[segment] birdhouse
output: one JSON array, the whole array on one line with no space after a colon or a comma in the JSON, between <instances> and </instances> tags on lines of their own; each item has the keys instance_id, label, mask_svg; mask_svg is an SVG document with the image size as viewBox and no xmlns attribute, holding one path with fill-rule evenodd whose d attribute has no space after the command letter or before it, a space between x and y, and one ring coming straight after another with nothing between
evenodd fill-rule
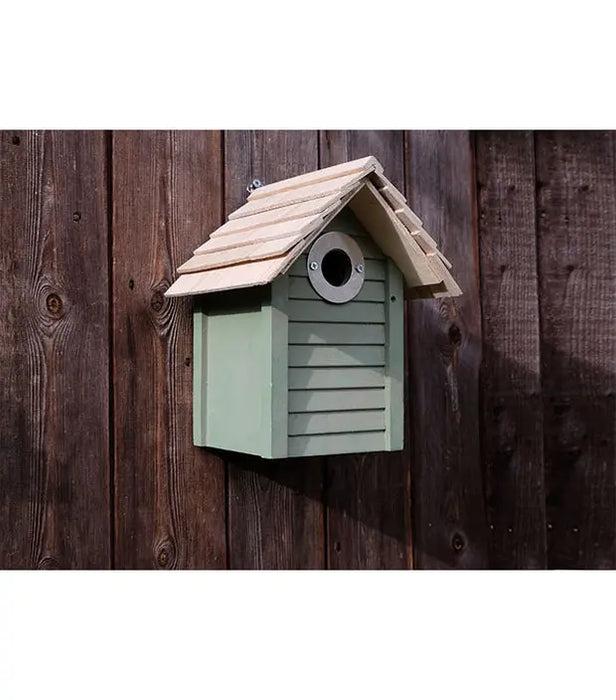
<instances>
[{"instance_id":1,"label":"birdhouse","mask_svg":"<svg viewBox=\"0 0 616 700\"><path fill-rule=\"evenodd\" d=\"M458 296L461 292L449 271L451 267L398 190L388 181L378 160L370 156L253 189L246 201L178 270L180 276L167 291L166 296L194 296L194 444L271 458L397 450L403 447L404 401L404 286L409 287L409 298Z\"/></svg>"}]
</instances>

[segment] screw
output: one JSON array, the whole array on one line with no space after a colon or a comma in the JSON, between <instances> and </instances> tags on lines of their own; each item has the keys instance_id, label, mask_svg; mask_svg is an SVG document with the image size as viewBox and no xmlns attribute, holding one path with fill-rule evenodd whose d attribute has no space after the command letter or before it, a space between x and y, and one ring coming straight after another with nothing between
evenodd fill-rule
<instances>
[{"instance_id":1,"label":"screw","mask_svg":"<svg viewBox=\"0 0 616 700\"><path fill-rule=\"evenodd\" d=\"M362 264L358 264L356 267L356 271L359 273L363 273L364 271L364 265Z\"/></svg>"},{"instance_id":2,"label":"screw","mask_svg":"<svg viewBox=\"0 0 616 700\"><path fill-rule=\"evenodd\" d=\"M263 185L262 181L257 178L254 178L251 183L247 186L246 190L250 193L259 188L263 186Z\"/></svg>"},{"instance_id":3,"label":"screw","mask_svg":"<svg viewBox=\"0 0 616 700\"><path fill-rule=\"evenodd\" d=\"M319 266L317 262L316 261L312 261L309 266L311 271L312 269L313 271L317 270Z\"/></svg>"}]
</instances>

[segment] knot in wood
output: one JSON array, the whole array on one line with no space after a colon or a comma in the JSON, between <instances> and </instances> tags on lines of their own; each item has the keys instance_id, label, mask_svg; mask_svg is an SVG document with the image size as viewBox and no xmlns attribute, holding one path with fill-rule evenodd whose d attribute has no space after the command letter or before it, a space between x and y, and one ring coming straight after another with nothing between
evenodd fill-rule
<instances>
[{"instance_id":1,"label":"knot in wood","mask_svg":"<svg viewBox=\"0 0 616 700\"><path fill-rule=\"evenodd\" d=\"M460 346L462 339L462 334L459 328L456 324L452 324L449 329L448 334L450 343L455 346Z\"/></svg>"},{"instance_id":2,"label":"knot in wood","mask_svg":"<svg viewBox=\"0 0 616 700\"><path fill-rule=\"evenodd\" d=\"M81 220L81 216L80 212L74 212L72 216L72 218L74 222L78 222Z\"/></svg>"},{"instance_id":3,"label":"knot in wood","mask_svg":"<svg viewBox=\"0 0 616 700\"><path fill-rule=\"evenodd\" d=\"M464 547L465 543L463 536L459 533L455 533L452 537L451 544L453 550L458 553L462 551Z\"/></svg>"},{"instance_id":4,"label":"knot in wood","mask_svg":"<svg viewBox=\"0 0 616 700\"><path fill-rule=\"evenodd\" d=\"M163 540L165 541L160 542L155 551L155 559L157 567L163 569L167 569L174 568L176 563L176 551L174 543L168 539Z\"/></svg>"},{"instance_id":5,"label":"knot in wood","mask_svg":"<svg viewBox=\"0 0 616 700\"><path fill-rule=\"evenodd\" d=\"M60 569L60 565L58 561L52 556L43 556L39 561L37 565L37 569L52 570Z\"/></svg>"},{"instance_id":6,"label":"knot in wood","mask_svg":"<svg viewBox=\"0 0 616 700\"><path fill-rule=\"evenodd\" d=\"M47 296L46 301L46 307L48 311L52 316L57 317L61 315L63 310L63 304L61 299L56 293L52 293Z\"/></svg>"},{"instance_id":7,"label":"knot in wood","mask_svg":"<svg viewBox=\"0 0 616 700\"><path fill-rule=\"evenodd\" d=\"M161 311L164 305L165 301L163 294L157 289L152 295L150 305L152 310L157 313Z\"/></svg>"}]
</instances>

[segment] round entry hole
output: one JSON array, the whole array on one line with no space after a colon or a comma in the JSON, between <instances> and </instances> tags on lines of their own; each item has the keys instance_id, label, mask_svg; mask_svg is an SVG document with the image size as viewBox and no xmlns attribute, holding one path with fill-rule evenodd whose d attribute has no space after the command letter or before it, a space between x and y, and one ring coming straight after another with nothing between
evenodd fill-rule
<instances>
[{"instance_id":1,"label":"round entry hole","mask_svg":"<svg viewBox=\"0 0 616 700\"><path fill-rule=\"evenodd\" d=\"M351 259L345 251L338 249L332 249L323 257L322 264L322 274L326 281L331 285L336 287L340 287L347 283L351 276L352 270L352 266Z\"/></svg>"}]
</instances>

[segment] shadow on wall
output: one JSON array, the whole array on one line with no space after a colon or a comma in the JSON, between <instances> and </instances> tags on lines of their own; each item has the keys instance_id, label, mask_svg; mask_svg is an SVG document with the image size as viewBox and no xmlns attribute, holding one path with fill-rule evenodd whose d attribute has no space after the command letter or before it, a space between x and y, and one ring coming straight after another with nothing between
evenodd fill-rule
<instances>
[{"instance_id":1,"label":"shadow on wall","mask_svg":"<svg viewBox=\"0 0 616 700\"><path fill-rule=\"evenodd\" d=\"M412 528L416 565L425 568L478 568L477 558L465 558L465 549L484 549L486 568L614 568L616 564L615 448L614 441L616 377L544 345L541 350L544 364L549 362L550 376L566 377L569 391L547 381L541 394L539 377L520 364L485 347L482 368L490 367L491 384L484 379L481 385L481 416L477 416L482 454L481 464L461 465L451 453L446 464L411 463ZM323 459L264 460L245 455L232 458L235 467L250 472L325 506L329 511L354 520L363 527L404 544L407 528L404 518L407 497L403 459L408 459L406 452L334 456L326 458L336 483L322 483ZM410 454L422 453L420 439L431 440L431 436L413 434ZM446 401L446 369L444 365L442 393L433 400ZM459 412L473 410L459 395ZM464 482L471 469L475 475L470 484ZM315 470L311 478L306 478L306 470ZM231 453L218 453L228 459Z\"/></svg>"}]
</instances>

